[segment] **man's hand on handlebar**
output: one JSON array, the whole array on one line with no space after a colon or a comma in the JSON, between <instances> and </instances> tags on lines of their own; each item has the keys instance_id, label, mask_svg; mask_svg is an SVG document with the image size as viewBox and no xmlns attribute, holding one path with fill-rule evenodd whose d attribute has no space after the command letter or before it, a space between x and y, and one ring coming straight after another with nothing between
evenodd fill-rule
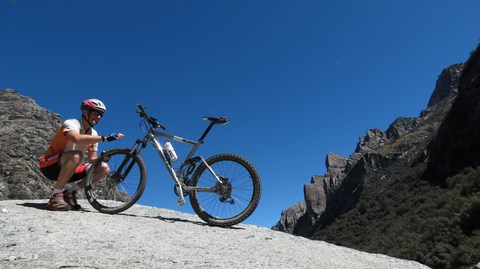
<instances>
[{"instance_id":1,"label":"man's hand on handlebar","mask_svg":"<svg viewBox=\"0 0 480 269\"><path fill-rule=\"evenodd\" d=\"M122 139L124 136L124 134L120 133L113 133L108 136L102 136L102 141L110 142L113 141Z\"/></svg>"}]
</instances>

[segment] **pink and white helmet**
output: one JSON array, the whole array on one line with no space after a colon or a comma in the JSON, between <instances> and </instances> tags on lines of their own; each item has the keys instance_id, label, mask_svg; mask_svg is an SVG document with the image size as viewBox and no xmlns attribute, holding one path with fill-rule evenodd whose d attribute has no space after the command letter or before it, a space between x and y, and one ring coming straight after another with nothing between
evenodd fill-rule
<instances>
[{"instance_id":1,"label":"pink and white helmet","mask_svg":"<svg viewBox=\"0 0 480 269\"><path fill-rule=\"evenodd\" d=\"M106 107L103 102L97 99L86 99L88 100L84 100L81 104L81 110L85 109L90 110L95 110L99 111L104 112L106 111Z\"/></svg>"}]
</instances>

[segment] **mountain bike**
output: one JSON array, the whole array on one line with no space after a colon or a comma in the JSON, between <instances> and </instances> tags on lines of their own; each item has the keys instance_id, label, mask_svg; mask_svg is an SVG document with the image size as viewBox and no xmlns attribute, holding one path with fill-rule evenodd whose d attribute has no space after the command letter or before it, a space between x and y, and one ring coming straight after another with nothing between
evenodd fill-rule
<instances>
[{"instance_id":1,"label":"mountain bike","mask_svg":"<svg viewBox=\"0 0 480 269\"><path fill-rule=\"evenodd\" d=\"M116 214L126 210L135 204L139 199L144 191L147 181L147 168L141 156L148 144L152 144L174 182L174 191L178 198L178 204L183 205L187 196L193 209L198 216L209 225L228 227L240 223L249 217L255 210L260 200L261 194L261 183L259 175L253 165L246 159L239 155L228 153L221 153L205 159L201 156L194 156L213 126L220 124L227 124L230 119L221 117L204 117L203 119L211 122L197 141L190 140L161 131L157 129L167 130L156 118L148 115L146 109L139 103L137 113L141 119L140 129L145 133L144 137L137 140L131 148L121 148L113 149L103 152L92 165L87 174L87 181L85 189L86 198L93 207L100 212L110 214ZM166 147L171 140L191 145L192 149L181 163L179 169L174 169L172 164L175 160ZM107 162L110 170L106 178L94 183L94 175L101 162ZM159 137L163 137L166 141L164 147L161 143Z\"/></svg>"}]
</instances>

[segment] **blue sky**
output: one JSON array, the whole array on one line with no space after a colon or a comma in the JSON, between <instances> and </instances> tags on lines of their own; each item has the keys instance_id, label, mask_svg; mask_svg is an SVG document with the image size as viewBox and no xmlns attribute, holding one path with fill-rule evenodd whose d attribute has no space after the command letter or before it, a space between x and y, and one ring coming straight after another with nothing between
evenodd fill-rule
<instances>
[{"instance_id":1,"label":"blue sky","mask_svg":"<svg viewBox=\"0 0 480 269\"><path fill-rule=\"evenodd\" d=\"M281 211L303 200L303 185L310 182L311 176L326 173L325 160L327 153L334 152L347 157L353 152L360 136L364 136L367 129L378 128L384 130L399 116L415 117L425 108L441 71L452 64L464 62L479 43L478 13L480 1L476 0L417 0L395 1L369 0L308 1L262 0L251 1L197 0L121 1L0 0L0 89L11 88L33 99L41 106L60 114L63 119L80 117L79 103L84 99L99 98L107 104L107 113L96 129L101 135L117 131L127 134L122 142L101 144L102 149L129 147L141 134L138 127L139 119L135 113L136 104L141 103L166 126L168 132L190 139L197 139L208 123L200 119L204 116L228 116L231 124L215 127L198 153L205 157L222 152L237 153L246 157L257 167L263 181L263 194L259 207L245 223L271 227L279 220ZM148 167L148 184L140 203L189 213L193 212L188 204L177 207L172 182L153 149L149 148L144 156ZM188 147L174 143L177 152L182 158Z\"/></svg>"}]
</instances>

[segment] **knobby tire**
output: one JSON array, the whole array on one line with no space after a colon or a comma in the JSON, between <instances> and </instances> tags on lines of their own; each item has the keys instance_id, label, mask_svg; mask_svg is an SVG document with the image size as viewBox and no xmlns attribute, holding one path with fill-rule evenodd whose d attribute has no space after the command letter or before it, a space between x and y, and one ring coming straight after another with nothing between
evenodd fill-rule
<instances>
[{"instance_id":1,"label":"knobby tire","mask_svg":"<svg viewBox=\"0 0 480 269\"><path fill-rule=\"evenodd\" d=\"M216 226L227 227L240 223L249 217L254 211L259 203L261 195L261 185L260 178L254 166L247 160L241 156L227 153L223 153L211 157L205 160L218 176L228 183L223 186L219 184L204 164L200 165L195 172L192 179L192 186L199 187L210 187L217 186L219 191L211 192L206 192L190 191L190 202L192 207L198 216L210 225Z\"/></svg>"},{"instance_id":2,"label":"knobby tire","mask_svg":"<svg viewBox=\"0 0 480 269\"><path fill-rule=\"evenodd\" d=\"M126 210L135 204L144 192L147 180L147 171L143 159L138 155L130 153L131 149L113 149L101 154L92 165L87 174L87 181L85 189L85 194L87 199L92 206L101 213L116 214ZM110 171L106 178L95 183L93 178L100 164L105 160L109 166ZM129 160L122 168L120 167L125 160ZM114 178L120 171L123 176ZM126 170L130 165L130 169L127 173Z\"/></svg>"}]
</instances>

